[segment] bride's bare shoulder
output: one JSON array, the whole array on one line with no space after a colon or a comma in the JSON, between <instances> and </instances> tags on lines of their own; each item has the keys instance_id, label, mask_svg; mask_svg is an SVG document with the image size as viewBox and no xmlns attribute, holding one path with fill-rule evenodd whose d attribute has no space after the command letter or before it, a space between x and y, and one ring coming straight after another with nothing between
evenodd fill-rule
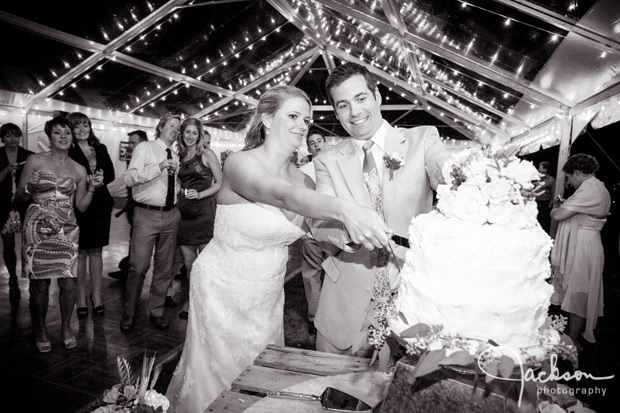
<instances>
[{"instance_id":1,"label":"bride's bare shoulder","mask_svg":"<svg viewBox=\"0 0 620 413\"><path fill-rule=\"evenodd\" d=\"M244 171L250 169L254 169L261 168L262 163L260 161L258 157L254 154L252 150L247 151L239 151L232 154L226 159L224 166L224 172L229 171L229 173L236 171Z\"/></svg>"}]
</instances>

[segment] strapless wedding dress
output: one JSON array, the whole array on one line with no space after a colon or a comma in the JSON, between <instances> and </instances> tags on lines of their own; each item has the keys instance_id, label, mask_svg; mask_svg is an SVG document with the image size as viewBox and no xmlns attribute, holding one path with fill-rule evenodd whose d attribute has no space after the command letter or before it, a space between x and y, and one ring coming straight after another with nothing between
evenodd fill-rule
<instances>
[{"instance_id":1,"label":"strapless wedding dress","mask_svg":"<svg viewBox=\"0 0 620 413\"><path fill-rule=\"evenodd\" d=\"M166 394L171 403L170 412L196 413L203 412L222 391L229 389L234 379L247 368L268 344L284 345L283 329L284 279L288 257L288 246L305 233L301 228L303 217L297 216L290 222L279 209L263 204L217 205L213 239L194 262L190 278L190 304L188 325L182 355Z\"/></svg>"}]
</instances>

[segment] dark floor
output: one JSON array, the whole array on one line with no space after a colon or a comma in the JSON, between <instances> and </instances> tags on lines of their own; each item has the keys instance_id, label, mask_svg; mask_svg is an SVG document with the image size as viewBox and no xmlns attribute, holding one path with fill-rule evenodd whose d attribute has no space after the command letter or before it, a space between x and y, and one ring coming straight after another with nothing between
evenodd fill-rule
<instances>
[{"instance_id":1,"label":"dark floor","mask_svg":"<svg viewBox=\"0 0 620 413\"><path fill-rule=\"evenodd\" d=\"M126 357L135 371L141 366L144 351L157 352L157 360L166 366L155 389L164 392L184 339L186 321L179 319L177 308L166 308L166 315L171 328L164 332L152 328L145 313L138 316L135 330L128 334L121 333L119 327L122 305L123 284L106 276L107 272L116 270L117 263L127 252L128 227L125 217L113 218L110 246L104 248L104 303L107 311L104 317L93 316L91 307L87 320L79 320L74 316L71 324L78 337L78 348L66 351L62 346L60 332L60 318L57 300L58 291L56 283L52 282L52 295L48 317L48 324L53 346L52 353L40 354L35 349L28 307L27 279L20 281L22 299L14 305L8 298L8 276L4 266L0 266L0 375L5 383L1 387L5 405L16 406L14 411L57 413L76 412L86 406L118 381L116 366L116 356ZM597 377L620 374L620 356L620 286L617 229L612 228L606 232L611 241L606 245L607 262L604 276L605 290L605 316L600 319L596 332L597 344L587 345L580 355L580 370ZM289 266L289 280L286 285L285 322L285 341L290 346L313 349L315 336L308 334L307 313L301 278L295 271L299 263L298 245L293 245ZM592 389L592 395L576 395L599 413L617 411L620 390L617 377L606 381L583 380L573 385L581 389ZM600 394L603 388L606 392L605 397ZM184 281L182 293L187 287Z\"/></svg>"},{"instance_id":2,"label":"dark floor","mask_svg":"<svg viewBox=\"0 0 620 413\"><path fill-rule=\"evenodd\" d=\"M49 311L47 318L48 329L53 347L51 353L41 354L35 350L28 306L28 280L20 280L21 300L11 303L8 294L8 274L3 264L0 268L0 375L3 379L2 393L11 399L19 412L30 412L63 413L79 411L119 381L116 366L116 358L120 355L129 361L135 373L141 366L144 352L156 353L158 362L164 363L165 368L156 387L159 391L164 392L184 339L187 321L178 318L179 308L166 308L165 313L170 325L169 330L161 331L153 328L144 312L137 317L135 330L128 334L120 332L119 323L122 312L122 299L125 283L108 277L108 272L117 270L117 262L126 255L128 247L128 226L124 215L119 218L113 218L110 245L104 248L104 263L103 296L106 313L103 317L93 315L91 306L87 320L78 320L74 314L72 326L78 337L78 347L72 350L65 350L61 340L57 282L52 282ZM295 270L299 265L297 250L292 248L287 289L291 297L287 299L287 331L286 338L287 344L295 347L314 348L314 337L307 334L307 313L301 277ZM181 292L174 296L178 302L187 292L187 280L181 280ZM17 246L21 240L17 234Z\"/></svg>"},{"instance_id":3,"label":"dark floor","mask_svg":"<svg viewBox=\"0 0 620 413\"><path fill-rule=\"evenodd\" d=\"M52 351L42 355L35 350L28 306L28 280L20 280L22 298L15 305L9 302L6 268L2 268L0 310L0 368L3 378L9 378L8 387L4 386L3 393L13 398L21 412L75 412L101 395L103 391L119 381L116 368L116 356L125 357L135 369L142 365L143 351L156 352L159 360L175 351L183 341L186 321L179 320L175 309L166 309L168 319L172 321L169 330L162 332L151 327L145 313L138 317L135 330L128 334L120 333L119 322L122 311L122 298L124 283L107 277L107 272L115 270L119 260L126 255L128 247L128 225L124 215L113 219L110 245L104 249L103 301L107 312L103 317L93 315L91 306L89 317L79 321L75 315L72 319L72 326L78 337L78 347L72 350L65 350L62 344L60 329L60 315L58 305L58 289L56 281L51 282L51 294L47 319L48 329L52 343Z\"/></svg>"}]
</instances>

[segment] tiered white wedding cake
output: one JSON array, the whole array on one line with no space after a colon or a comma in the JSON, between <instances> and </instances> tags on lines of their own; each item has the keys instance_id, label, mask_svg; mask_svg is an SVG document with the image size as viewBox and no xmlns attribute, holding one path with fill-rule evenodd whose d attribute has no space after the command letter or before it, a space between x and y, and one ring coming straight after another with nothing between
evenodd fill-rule
<instances>
[{"instance_id":1,"label":"tiered white wedding cake","mask_svg":"<svg viewBox=\"0 0 620 413\"><path fill-rule=\"evenodd\" d=\"M530 162L497 153L488 148L480 151L467 150L454 156L442 169L446 184L438 187L438 202L435 210L412 219L409 231L410 250L406 253L406 262L401 273L402 281L395 307L406 319L392 320L391 327L397 333L417 323L443 326L442 334L486 341L490 339L500 345L516 349L539 344L539 329L545 322L553 288L545 281L550 275L549 255L553 242L536 221L537 210L533 195L523 196L534 188L533 182L539 179L539 174Z\"/></svg>"}]
</instances>

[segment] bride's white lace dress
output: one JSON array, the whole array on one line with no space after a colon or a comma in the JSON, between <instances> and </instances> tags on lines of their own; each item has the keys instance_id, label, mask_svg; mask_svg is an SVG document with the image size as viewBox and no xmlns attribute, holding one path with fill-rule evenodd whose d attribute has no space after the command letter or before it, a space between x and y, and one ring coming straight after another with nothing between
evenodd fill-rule
<instances>
[{"instance_id":1,"label":"bride's white lace dress","mask_svg":"<svg viewBox=\"0 0 620 413\"><path fill-rule=\"evenodd\" d=\"M189 320L182 355L166 394L171 403L169 412L202 413L223 390L229 389L234 379L247 368L268 344L284 345L283 322L284 291L283 286L288 256L288 246L305 233L301 228L303 217L298 216L290 222L278 209L262 204L238 204L234 205L218 205L215 222L214 237L196 260L191 271Z\"/></svg>"}]
</instances>

